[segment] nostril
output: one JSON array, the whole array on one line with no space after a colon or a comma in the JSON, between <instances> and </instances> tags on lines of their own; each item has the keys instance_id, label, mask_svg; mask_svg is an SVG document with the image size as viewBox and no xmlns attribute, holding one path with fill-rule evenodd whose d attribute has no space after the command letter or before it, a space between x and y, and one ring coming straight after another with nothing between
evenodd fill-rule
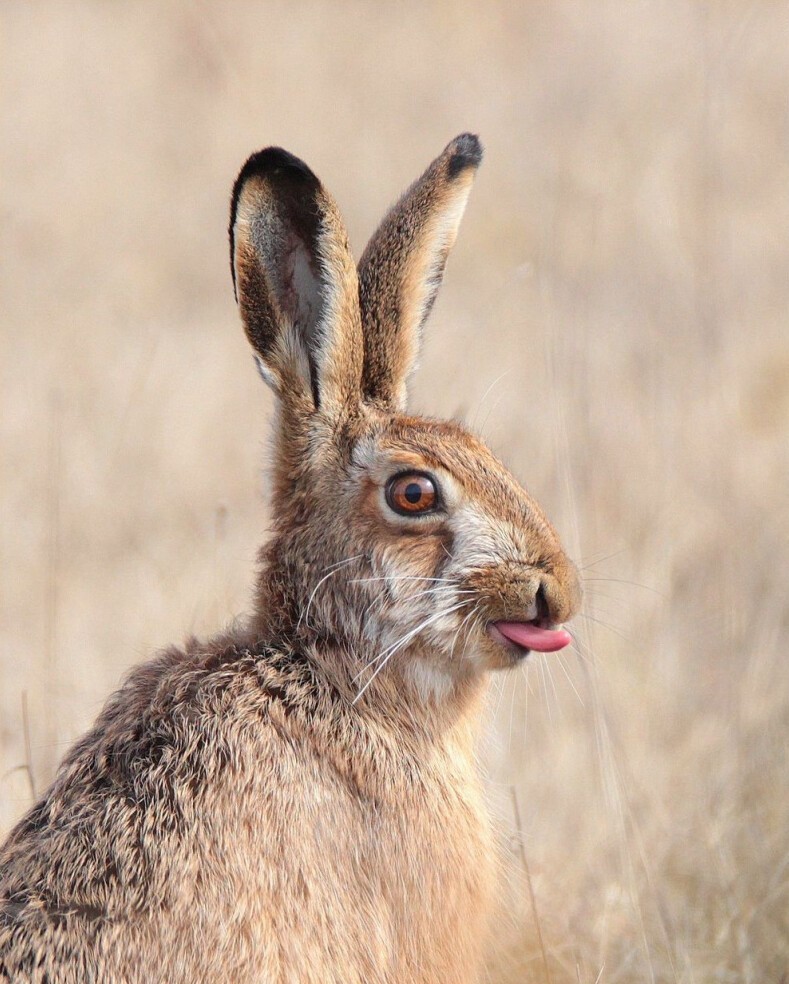
<instances>
[{"instance_id":1,"label":"nostril","mask_svg":"<svg viewBox=\"0 0 789 984\"><path fill-rule=\"evenodd\" d=\"M551 624L549 603L546 594L544 582L541 582L537 591L535 598L535 602L537 611L537 615L535 620L538 625L545 626Z\"/></svg>"}]
</instances>

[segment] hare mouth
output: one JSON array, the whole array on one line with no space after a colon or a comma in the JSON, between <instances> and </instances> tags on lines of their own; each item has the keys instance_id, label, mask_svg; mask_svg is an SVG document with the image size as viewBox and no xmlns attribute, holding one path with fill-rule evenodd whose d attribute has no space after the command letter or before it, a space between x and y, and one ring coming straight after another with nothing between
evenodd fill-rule
<instances>
[{"instance_id":1,"label":"hare mouth","mask_svg":"<svg viewBox=\"0 0 789 984\"><path fill-rule=\"evenodd\" d=\"M551 628L538 619L524 622L500 621L489 623L488 632L494 640L518 651L519 655L527 655L530 651L545 652L553 652L563 649L572 642L572 636L564 629Z\"/></svg>"}]
</instances>

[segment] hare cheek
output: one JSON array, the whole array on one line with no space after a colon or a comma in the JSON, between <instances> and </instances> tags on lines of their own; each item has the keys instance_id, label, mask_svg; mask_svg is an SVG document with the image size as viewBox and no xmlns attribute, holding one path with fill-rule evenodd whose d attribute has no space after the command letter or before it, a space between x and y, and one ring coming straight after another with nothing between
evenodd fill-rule
<instances>
[{"instance_id":1,"label":"hare cheek","mask_svg":"<svg viewBox=\"0 0 789 984\"><path fill-rule=\"evenodd\" d=\"M451 539L437 532L419 537L391 536L374 551L375 567L378 576L385 578L388 591L400 610L408 609L415 618L423 611L433 609L438 601L442 601L441 592L436 590L440 585L433 579L441 576L442 569L447 557L447 544L451 544ZM432 588L432 596L428 594L428 588Z\"/></svg>"}]
</instances>

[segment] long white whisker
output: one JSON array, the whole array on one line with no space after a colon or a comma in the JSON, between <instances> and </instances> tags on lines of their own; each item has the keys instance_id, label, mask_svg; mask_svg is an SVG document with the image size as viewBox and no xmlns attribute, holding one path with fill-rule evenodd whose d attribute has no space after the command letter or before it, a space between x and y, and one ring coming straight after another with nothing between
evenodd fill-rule
<instances>
[{"instance_id":1,"label":"long white whisker","mask_svg":"<svg viewBox=\"0 0 789 984\"><path fill-rule=\"evenodd\" d=\"M511 755L512 747L513 729L514 711L514 707L516 692L515 681L509 681L508 685L509 685L511 693L509 717L508 740L508 751Z\"/></svg>"},{"instance_id":2,"label":"long white whisker","mask_svg":"<svg viewBox=\"0 0 789 984\"><path fill-rule=\"evenodd\" d=\"M579 692L576 688L568 671L560 652L557 652L556 655L559 665L569 684L579 701L582 707L585 707L584 701Z\"/></svg>"},{"instance_id":3,"label":"long white whisker","mask_svg":"<svg viewBox=\"0 0 789 984\"><path fill-rule=\"evenodd\" d=\"M624 641L631 645L635 645L634 641L608 623L586 612L580 612L576 617L584 618L588 620L596 623L612 632Z\"/></svg>"},{"instance_id":4,"label":"long white whisker","mask_svg":"<svg viewBox=\"0 0 789 984\"><path fill-rule=\"evenodd\" d=\"M494 692L496 697L495 706L493 713L493 719L498 720L503 698L505 678L504 674L496 676L496 689Z\"/></svg>"},{"instance_id":5,"label":"long white whisker","mask_svg":"<svg viewBox=\"0 0 789 984\"><path fill-rule=\"evenodd\" d=\"M398 581L402 580L425 581L454 585L456 582L449 578L441 578L410 575L385 575L353 579L348 583L366 583L378 581Z\"/></svg>"},{"instance_id":6,"label":"long white whisker","mask_svg":"<svg viewBox=\"0 0 789 984\"><path fill-rule=\"evenodd\" d=\"M561 703L555 683L553 673L552 662L544 653L541 658L544 661L547 675L556 703L557 711L560 719L562 716L562 708Z\"/></svg>"},{"instance_id":7,"label":"long white whisker","mask_svg":"<svg viewBox=\"0 0 789 984\"><path fill-rule=\"evenodd\" d=\"M570 647L583 662L587 663L591 667L595 666L593 656L589 653L584 652L584 651L576 637Z\"/></svg>"},{"instance_id":8,"label":"long white whisker","mask_svg":"<svg viewBox=\"0 0 789 984\"><path fill-rule=\"evenodd\" d=\"M463 651L462 658L464 660L468 658L468 647L471 637L467 636ZM481 606L481 601L478 601L472 610L472 613L475 617L479 614Z\"/></svg>"},{"instance_id":9,"label":"long white whisker","mask_svg":"<svg viewBox=\"0 0 789 984\"><path fill-rule=\"evenodd\" d=\"M335 568L341 567L355 560L361 559L364 555L364 553L360 553L349 558L346 558L342 560L326 566L320 572L336 569Z\"/></svg>"},{"instance_id":10,"label":"long white whisker","mask_svg":"<svg viewBox=\"0 0 789 984\"><path fill-rule=\"evenodd\" d=\"M376 656L363 667L359 675L383 657L391 654L390 650L395 650L399 648L408 641L428 624L435 620L456 610L465 606L469 602L462 602L447 609L442 610L429 616L413 629L408 631L407 633Z\"/></svg>"},{"instance_id":11,"label":"long white whisker","mask_svg":"<svg viewBox=\"0 0 789 984\"><path fill-rule=\"evenodd\" d=\"M475 605L468 614L464 617L454 635L450 648L450 655L453 656L455 646L458 636L465 626L475 613L478 605Z\"/></svg>"},{"instance_id":12,"label":"long white whisker","mask_svg":"<svg viewBox=\"0 0 789 984\"><path fill-rule=\"evenodd\" d=\"M363 555L359 554L331 566L330 572L320 579L313 590L310 596L306 607L299 616L296 627L297 633L303 621L308 617L310 609L317 592L322 585L326 581L341 570L345 566L360 558Z\"/></svg>"},{"instance_id":13,"label":"long white whisker","mask_svg":"<svg viewBox=\"0 0 789 984\"><path fill-rule=\"evenodd\" d=\"M487 387L479 403L469 430L475 431L479 414L485 401L493 388L510 373L514 371L511 367L502 373Z\"/></svg>"},{"instance_id":14,"label":"long white whisker","mask_svg":"<svg viewBox=\"0 0 789 984\"><path fill-rule=\"evenodd\" d=\"M545 697L545 704L548 715L549 721L553 726L553 716L551 708L551 703L550 696L548 692L545 664L543 659L537 657L536 661L539 668L542 681L543 692Z\"/></svg>"},{"instance_id":15,"label":"long white whisker","mask_svg":"<svg viewBox=\"0 0 789 984\"><path fill-rule=\"evenodd\" d=\"M407 598L397 600L412 603L420 599L431 595L435 597L438 602L439 594L446 588L432 585L412 595L408 595ZM386 591L381 591L371 604L369 611L380 610L382 605L391 598ZM459 589L451 589L450 595L468 595L477 593L473 590Z\"/></svg>"},{"instance_id":16,"label":"long white whisker","mask_svg":"<svg viewBox=\"0 0 789 984\"><path fill-rule=\"evenodd\" d=\"M468 602L462 602L456 605L429 616L415 628L406 633L403 637L368 663L353 680L356 681L363 672L381 659L381 661L371 676L353 700L351 704L355 704L395 653L404 646L416 635L429 624L465 606Z\"/></svg>"},{"instance_id":17,"label":"long white whisker","mask_svg":"<svg viewBox=\"0 0 789 984\"><path fill-rule=\"evenodd\" d=\"M622 584L637 587L647 591L651 592L659 597L664 598L668 597L666 593L650 585L626 579L613 577L591 577L583 576L582 579L584 583L604 582Z\"/></svg>"},{"instance_id":18,"label":"long white whisker","mask_svg":"<svg viewBox=\"0 0 789 984\"><path fill-rule=\"evenodd\" d=\"M618 550L601 557L597 560L591 561L586 558L580 558L578 568L579 572L598 566L606 561L618 556L625 552L627 548L622 548Z\"/></svg>"}]
</instances>

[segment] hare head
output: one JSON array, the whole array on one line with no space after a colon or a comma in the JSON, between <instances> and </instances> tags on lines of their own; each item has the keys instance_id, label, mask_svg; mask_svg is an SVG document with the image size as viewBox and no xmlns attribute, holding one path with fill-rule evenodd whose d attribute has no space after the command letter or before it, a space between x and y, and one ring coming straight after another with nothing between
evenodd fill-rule
<instances>
[{"instance_id":1,"label":"hare head","mask_svg":"<svg viewBox=\"0 0 789 984\"><path fill-rule=\"evenodd\" d=\"M259 602L261 621L301 645L331 645L361 661L360 691L387 665L434 694L463 677L514 664L531 650L552 651L570 643L569 633L557 627L573 615L579 602L578 576L543 511L485 446L459 424L408 415L405 386L416 361L422 329L434 301L483 151L477 137L466 133L455 138L387 214L356 267L337 206L311 170L301 160L275 147L250 156L234 185L230 222L231 264L241 318L262 375L278 395L272 509L275 535L265 551Z\"/></svg>"}]
</instances>

